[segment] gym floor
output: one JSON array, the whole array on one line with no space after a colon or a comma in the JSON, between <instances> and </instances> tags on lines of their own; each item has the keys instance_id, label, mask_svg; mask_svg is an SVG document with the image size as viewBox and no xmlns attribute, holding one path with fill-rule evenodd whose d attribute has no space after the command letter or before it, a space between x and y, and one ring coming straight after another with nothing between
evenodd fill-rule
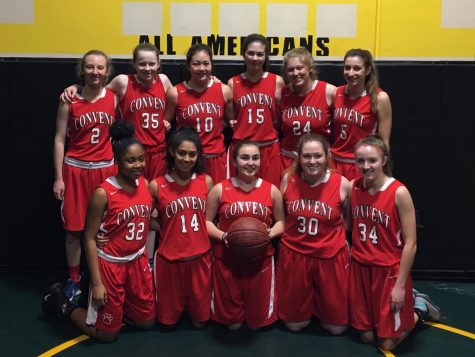
<instances>
[{"instance_id":1,"label":"gym floor","mask_svg":"<svg viewBox=\"0 0 475 357\"><path fill-rule=\"evenodd\" d=\"M430 295L432 301L442 308L442 319L439 325L418 325L406 341L391 353L380 351L373 346L360 343L354 334L346 333L342 336L330 336L321 329L317 321L312 321L311 325L301 333L290 333L279 323L260 331L252 331L244 327L238 331L229 331L224 327L211 323L203 330L194 330L186 316L173 331L165 331L157 327L147 332L137 331L125 326L118 340L111 344L96 343L80 333L81 332L66 322L48 317L43 314L40 306L43 293L46 287L56 280L54 275L34 274L3 273L0 277L0 318L3 326L0 333L0 355L5 356L52 356L58 354L62 356L96 356L113 355L117 357L134 355L149 356L279 356L451 356L475 356L475 283L465 283L424 281L415 281L414 285L419 291Z\"/></svg>"}]
</instances>

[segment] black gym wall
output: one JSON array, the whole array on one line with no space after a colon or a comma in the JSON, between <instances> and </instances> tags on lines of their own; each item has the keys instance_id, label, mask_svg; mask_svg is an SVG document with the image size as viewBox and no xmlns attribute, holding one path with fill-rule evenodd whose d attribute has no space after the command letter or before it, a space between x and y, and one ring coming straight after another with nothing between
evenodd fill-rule
<instances>
[{"instance_id":1,"label":"black gym wall","mask_svg":"<svg viewBox=\"0 0 475 357\"><path fill-rule=\"evenodd\" d=\"M407 185L413 196L418 215L418 251L414 269L429 273L435 271L465 273L475 272L475 240L471 229L472 213L471 204L475 198L475 172L471 137L475 131L475 116L472 107L475 100L473 81L475 77L475 63L379 62L378 67L381 85L390 95L393 111L393 124L391 148L395 169L393 175ZM65 265L64 240L59 211L60 203L54 199L52 192L53 176L52 150L58 97L63 88L77 81L74 73L75 59L34 59L0 58L0 85L1 131L3 135L0 144L2 161L0 218L2 247L0 251L0 270L22 270L26 269L53 270L62 269ZM321 79L336 85L343 84L341 63L323 63L318 65ZM225 83L230 76L242 72L242 64L238 62L215 62L214 72ZM163 70L175 84L188 77L181 62L163 61ZM115 73L131 73L131 68L127 61L114 61ZM280 64L271 64L271 71L280 72Z\"/></svg>"}]
</instances>

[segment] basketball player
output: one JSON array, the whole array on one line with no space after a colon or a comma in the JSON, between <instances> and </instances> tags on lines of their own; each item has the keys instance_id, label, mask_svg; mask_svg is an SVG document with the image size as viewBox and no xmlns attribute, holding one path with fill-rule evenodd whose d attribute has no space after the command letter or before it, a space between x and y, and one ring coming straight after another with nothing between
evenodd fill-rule
<instances>
[{"instance_id":1,"label":"basketball player","mask_svg":"<svg viewBox=\"0 0 475 357\"><path fill-rule=\"evenodd\" d=\"M84 234L85 251L91 276L91 290L88 310L73 305L63 294L60 282L51 286L44 297L42 306L45 312L54 315L66 316L87 335L99 341L110 342L116 339L121 328L123 319L135 326L144 329L154 326L156 315L153 282L145 252L145 239L148 232L153 205L147 182L141 175L145 165L145 154L142 144L133 136L134 128L129 122L116 121L111 128L112 145L118 169L117 175L107 178L95 191L89 203ZM99 249L96 243L96 235L100 230L109 241Z\"/></svg>"},{"instance_id":2,"label":"basketball player","mask_svg":"<svg viewBox=\"0 0 475 357\"><path fill-rule=\"evenodd\" d=\"M333 128L333 136L334 140L331 149L332 158L335 169L350 181L360 175L355 164L354 147L357 142L372 133L378 133L389 149L392 120L392 111L389 96L379 88L378 78L372 55L369 51L360 49L352 49L345 54L343 74L347 84L337 88L334 101Z\"/></svg>"},{"instance_id":3,"label":"basketball player","mask_svg":"<svg viewBox=\"0 0 475 357\"><path fill-rule=\"evenodd\" d=\"M257 143L249 141L241 141L234 146L233 158L237 171L237 175L218 184L211 190L208 198L206 220L209 235L214 241L213 250L215 261L213 281L212 320L225 325L232 330L239 329L244 322L251 328L256 329L273 323L278 318L275 291L274 249L270 243L266 252L260 257L254 260L244 260L234 255L232 251L227 247L226 238L228 228L237 219L243 217L255 217L267 225L269 232L269 240L279 237L283 231L284 219L284 213L282 197L277 187L258 177L260 165L260 151ZM217 215L218 223L214 223Z\"/></svg>"},{"instance_id":4,"label":"basketball player","mask_svg":"<svg viewBox=\"0 0 475 357\"><path fill-rule=\"evenodd\" d=\"M239 140L253 140L259 144L261 161L260 177L279 187L281 170L280 161L280 144L278 140L278 131L276 127L278 123L278 112L281 92L284 82L281 77L267 71L267 67L269 59L269 43L266 37L259 34L251 34L244 39L241 50L246 68L245 72L233 77L227 83L232 90L236 122L233 128L233 134L232 141L228 150L228 161L230 176L234 176L235 170L232 158L233 147Z\"/></svg>"},{"instance_id":5,"label":"basketball player","mask_svg":"<svg viewBox=\"0 0 475 357\"><path fill-rule=\"evenodd\" d=\"M162 120L166 104L166 92L171 86L170 81L166 75L159 73L160 67L159 51L155 46L149 43L141 43L134 48L132 65L136 73L127 75L122 74L117 76L106 86L118 95L120 102L119 107L122 119L130 121L136 129L135 135L143 144L146 155L147 164L144 170L144 176L148 181L166 173L165 152L166 148L165 133L170 124ZM155 247L155 232L150 231L147 241L147 253L150 260L153 256ZM77 89L74 85L65 89L62 99L71 101Z\"/></svg>"},{"instance_id":6,"label":"basketball player","mask_svg":"<svg viewBox=\"0 0 475 357\"><path fill-rule=\"evenodd\" d=\"M69 104L60 102L57 115L53 155L55 175L53 190L55 198L62 201L61 211L66 235L65 244L69 278L65 288L65 292L68 298L73 299L80 293L80 270L81 238L84 227L87 205L94 190L98 185L115 172L113 154L110 143L109 128L115 120L115 111L117 99L113 92L104 87L111 70L110 60L102 51L92 50L84 55L77 69L82 86L82 91L74 96L74 101ZM68 145L65 152L66 141Z\"/></svg>"},{"instance_id":7,"label":"basketball player","mask_svg":"<svg viewBox=\"0 0 475 357\"><path fill-rule=\"evenodd\" d=\"M165 130L169 123L164 123L163 118L166 102L166 92L171 87L171 83L167 76L158 72L160 68L159 51L155 46L149 43L141 43L134 48L132 65L137 73L128 75L121 74L112 79L106 87L112 90L118 95L120 102L119 107L122 119L130 121L136 128L135 135L143 144L146 154L147 164L143 174L149 180L166 173L165 152ZM71 101L78 87L74 85L65 89L63 96L64 100Z\"/></svg>"},{"instance_id":8,"label":"basketball player","mask_svg":"<svg viewBox=\"0 0 475 357\"><path fill-rule=\"evenodd\" d=\"M436 321L440 319L440 311L425 294L416 294L416 299L423 300L424 309L414 309L412 283L410 273L416 251L416 223L414 207L410 193L403 184L391 176L391 165L388 149L381 137L373 135L359 141L355 148L356 164L362 176L351 183L352 249L352 262L349 289L349 301L351 326L359 331L363 342L374 343L384 350L392 350L408 335L417 321L430 319Z\"/></svg>"},{"instance_id":9,"label":"basketball player","mask_svg":"<svg viewBox=\"0 0 475 357\"><path fill-rule=\"evenodd\" d=\"M186 307L195 327L201 328L210 317L212 259L210 251L211 247L206 229L205 218L205 209L208 192L213 184L211 177L203 173L203 149L199 136L193 128L178 128L171 136L168 143L167 156L168 171L166 175L157 178L151 182L150 187L158 212L158 219L160 226L161 238L155 255L154 270L158 319L160 323L166 326L172 326L177 323Z\"/></svg>"},{"instance_id":10,"label":"basketball player","mask_svg":"<svg viewBox=\"0 0 475 357\"><path fill-rule=\"evenodd\" d=\"M215 82L212 78L212 52L208 45L196 44L189 48L186 57L187 68L190 74L190 79L171 88L167 93L167 106L164 120L171 121L176 118L178 127L193 127L199 135L202 142L205 168L215 183L226 177L226 156L223 132L223 120L233 120L234 115L232 103L232 91L227 85Z\"/></svg>"},{"instance_id":11,"label":"basketball player","mask_svg":"<svg viewBox=\"0 0 475 357\"><path fill-rule=\"evenodd\" d=\"M279 316L290 330L296 332L309 325L311 316L314 315L318 317L323 328L334 334L342 334L349 323L348 310L348 287L350 264L349 251L346 239L343 215L346 211L349 182L339 174L329 170L327 166L329 145L325 138L318 134L306 134L299 139L296 150L298 157L283 178L281 185L281 191L283 195L287 214L284 231L282 235L277 266L277 289L279 304Z\"/></svg>"},{"instance_id":12,"label":"basketball player","mask_svg":"<svg viewBox=\"0 0 475 357\"><path fill-rule=\"evenodd\" d=\"M289 84L282 89L282 94L280 108L282 120L281 122L282 142L282 161L284 169L290 166L297 157L297 143L301 136L308 133L313 133L322 135L326 140L330 140L330 121L331 109L333 102L334 93L336 89L333 85L317 79L317 71L314 65L312 56L305 47L301 47L290 50L284 55L283 64L283 73L284 77Z\"/></svg>"}]
</instances>

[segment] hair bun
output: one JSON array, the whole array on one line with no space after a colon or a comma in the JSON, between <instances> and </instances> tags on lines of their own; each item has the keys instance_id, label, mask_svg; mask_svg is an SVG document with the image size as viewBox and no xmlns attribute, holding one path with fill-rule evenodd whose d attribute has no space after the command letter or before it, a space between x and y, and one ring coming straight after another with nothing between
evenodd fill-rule
<instances>
[{"instance_id":1,"label":"hair bun","mask_svg":"<svg viewBox=\"0 0 475 357\"><path fill-rule=\"evenodd\" d=\"M109 130L109 131L112 141L122 140L133 136L135 129L133 125L129 122L124 120L116 120L112 125Z\"/></svg>"}]
</instances>

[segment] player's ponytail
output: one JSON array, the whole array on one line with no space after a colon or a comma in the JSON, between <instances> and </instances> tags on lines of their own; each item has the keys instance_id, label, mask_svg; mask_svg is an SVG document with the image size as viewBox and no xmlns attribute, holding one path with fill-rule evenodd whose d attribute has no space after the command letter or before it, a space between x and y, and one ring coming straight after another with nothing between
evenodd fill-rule
<instances>
[{"instance_id":1,"label":"player's ponytail","mask_svg":"<svg viewBox=\"0 0 475 357\"><path fill-rule=\"evenodd\" d=\"M116 120L112 125L109 130L114 157L117 163L127 148L131 145L136 144L142 145L140 141L134 136L135 129L133 125L127 121L121 120Z\"/></svg>"}]
</instances>

